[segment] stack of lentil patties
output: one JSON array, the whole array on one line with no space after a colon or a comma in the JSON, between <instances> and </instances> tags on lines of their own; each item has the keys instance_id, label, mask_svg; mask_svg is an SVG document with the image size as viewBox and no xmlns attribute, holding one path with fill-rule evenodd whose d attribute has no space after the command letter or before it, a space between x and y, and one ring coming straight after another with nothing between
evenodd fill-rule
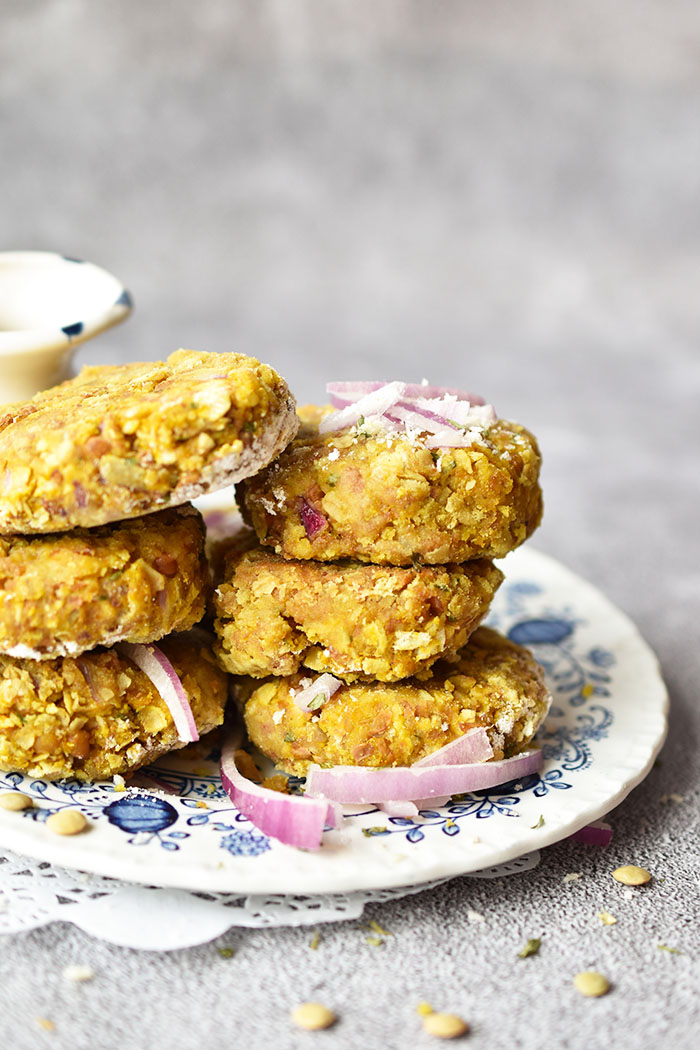
<instances>
[{"instance_id":1,"label":"stack of lentil patties","mask_svg":"<svg viewBox=\"0 0 700 1050\"><path fill-rule=\"evenodd\" d=\"M486 729L495 759L512 756L528 746L548 708L549 698L542 671L529 652L487 628L478 628L503 577L491 559L502 557L530 536L541 519L540 456L534 437L519 425L499 419L470 429L463 447L432 447L436 435L362 416L347 425L341 413L325 418L325 409L302 409L300 434L275 462L237 488L242 514L256 531L232 544L220 570L215 594L217 654L223 667L239 676L237 690L250 740L284 772L305 775L310 766L408 767L477 727Z\"/></svg>"},{"instance_id":2,"label":"stack of lentil patties","mask_svg":"<svg viewBox=\"0 0 700 1050\"><path fill-rule=\"evenodd\" d=\"M203 617L210 587L202 518L187 500L238 480L269 462L297 431L294 403L284 381L271 369L244 355L179 352L165 362L85 369L77 378L24 403L0 409L0 470L4 478L0 518L0 769L51 779L70 776L90 780L124 774L222 723L228 683L212 654L210 640L201 632L184 633Z\"/></svg>"}]
</instances>

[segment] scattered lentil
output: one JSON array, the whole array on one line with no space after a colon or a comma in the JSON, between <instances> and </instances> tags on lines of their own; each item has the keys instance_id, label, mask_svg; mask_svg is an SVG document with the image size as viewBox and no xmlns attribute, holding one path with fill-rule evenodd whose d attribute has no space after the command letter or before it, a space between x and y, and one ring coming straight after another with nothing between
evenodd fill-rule
<instances>
[{"instance_id":1,"label":"scattered lentil","mask_svg":"<svg viewBox=\"0 0 700 1050\"><path fill-rule=\"evenodd\" d=\"M582 878L582 873L578 872L571 872L563 877L562 881L566 884L572 882L577 881Z\"/></svg>"},{"instance_id":2,"label":"scattered lentil","mask_svg":"<svg viewBox=\"0 0 700 1050\"><path fill-rule=\"evenodd\" d=\"M643 885L649 882L652 877L649 871L643 868L633 865L626 865L618 868L611 874L616 881L628 886L636 886Z\"/></svg>"},{"instance_id":3,"label":"scattered lentil","mask_svg":"<svg viewBox=\"0 0 700 1050\"><path fill-rule=\"evenodd\" d=\"M370 920L368 928L378 935L387 936L393 936L392 932L382 928L376 920Z\"/></svg>"},{"instance_id":4,"label":"scattered lentil","mask_svg":"<svg viewBox=\"0 0 700 1050\"><path fill-rule=\"evenodd\" d=\"M310 942L309 941L309 946L312 950L316 950L318 948L320 941L320 936L318 932L319 931L315 931Z\"/></svg>"},{"instance_id":5,"label":"scattered lentil","mask_svg":"<svg viewBox=\"0 0 700 1050\"><path fill-rule=\"evenodd\" d=\"M76 982L82 982L92 980L95 975L94 971L88 966L78 965L67 965L62 971L64 979Z\"/></svg>"},{"instance_id":6,"label":"scattered lentil","mask_svg":"<svg viewBox=\"0 0 700 1050\"><path fill-rule=\"evenodd\" d=\"M33 807L33 800L26 795L18 791L13 791L0 794L0 808L10 811L21 811Z\"/></svg>"},{"instance_id":7,"label":"scattered lentil","mask_svg":"<svg viewBox=\"0 0 700 1050\"><path fill-rule=\"evenodd\" d=\"M426 1001L420 1001L416 1007L416 1011L420 1016L424 1017L434 1012L432 1006Z\"/></svg>"},{"instance_id":8,"label":"scattered lentil","mask_svg":"<svg viewBox=\"0 0 700 1050\"><path fill-rule=\"evenodd\" d=\"M43 1029L47 1031L53 1031L55 1028L55 1024L50 1020L46 1018L42 1017L37 1017L36 1020L39 1026Z\"/></svg>"},{"instance_id":9,"label":"scattered lentil","mask_svg":"<svg viewBox=\"0 0 700 1050\"><path fill-rule=\"evenodd\" d=\"M449 1039L458 1037L467 1033L470 1028L465 1021L455 1014L432 1012L424 1016L423 1021L423 1028L429 1034L440 1038Z\"/></svg>"},{"instance_id":10,"label":"scattered lentil","mask_svg":"<svg viewBox=\"0 0 700 1050\"><path fill-rule=\"evenodd\" d=\"M608 926L613 925L617 923L617 919L607 911L602 911L598 913L598 917L604 925Z\"/></svg>"},{"instance_id":11,"label":"scattered lentil","mask_svg":"<svg viewBox=\"0 0 700 1050\"><path fill-rule=\"evenodd\" d=\"M305 1002L296 1007L291 1014L291 1020L297 1027L309 1030L319 1030L327 1028L334 1024L337 1019L335 1014L325 1005L314 1002Z\"/></svg>"},{"instance_id":12,"label":"scattered lentil","mask_svg":"<svg viewBox=\"0 0 700 1050\"><path fill-rule=\"evenodd\" d=\"M60 835L73 835L83 832L88 826L87 818L79 810L73 809L63 809L47 817L46 826L54 833Z\"/></svg>"},{"instance_id":13,"label":"scattered lentil","mask_svg":"<svg viewBox=\"0 0 700 1050\"><path fill-rule=\"evenodd\" d=\"M523 949L518 953L518 957L523 959L538 954L541 944L541 939L537 938L530 938L526 943Z\"/></svg>"},{"instance_id":14,"label":"scattered lentil","mask_svg":"<svg viewBox=\"0 0 700 1050\"><path fill-rule=\"evenodd\" d=\"M610 984L605 976L594 971L584 971L576 975L573 979L573 983L577 991L583 995L589 997L599 997L606 994L610 989Z\"/></svg>"}]
</instances>

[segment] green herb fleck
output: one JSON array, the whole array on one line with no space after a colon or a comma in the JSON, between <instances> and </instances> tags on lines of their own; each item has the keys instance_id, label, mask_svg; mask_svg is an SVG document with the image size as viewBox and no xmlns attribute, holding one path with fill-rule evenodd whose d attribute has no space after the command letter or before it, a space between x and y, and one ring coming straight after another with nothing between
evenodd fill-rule
<instances>
[{"instance_id":1,"label":"green herb fleck","mask_svg":"<svg viewBox=\"0 0 700 1050\"><path fill-rule=\"evenodd\" d=\"M221 947L217 949L219 954L222 958L229 959L234 956L234 949L230 947Z\"/></svg>"},{"instance_id":2,"label":"green herb fleck","mask_svg":"<svg viewBox=\"0 0 700 1050\"><path fill-rule=\"evenodd\" d=\"M370 920L369 924L367 928L376 934L384 936L394 936L390 931L386 930L379 925L379 923L374 920Z\"/></svg>"},{"instance_id":3,"label":"green herb fleck","mask_svg":"<svg viewBox=\"0 0 700 1050\"><path fill-rule=\"evenodd\" d=\"M374 946L380 946L385 943L382 937L376 936L369 936L365 938L367 944Z\"/></svg>"},{"instance_id":4,"label":"green herb fleck","mask_svg":"<svg viewBox=\"0 0 700 1050\"><path fill-rule=\"evenodd\" d=\"M338 476L336 474L332 473L327 476L327 484L329 487L333 487L337 484L338 480Z\"/></svg>"},{"instance_id":5,"label":"green herb fleck","mask_svg":"<svg viewBox=\"0 0 700 1050\"><path fill-rule=\"evenodd\" d=\"M289 731L285 733L284 738L284 742L290 743L295 741L295 737L293 733Z\"/></svg>"},{"instance_id":6,"label":"green herb fleck","mask_svg":"<svg viewBox=\"0 0 700 1050\"><path fill-rule=\"evenodd\" d=\"M320 942L320 936L318 932L319 931L315 931L309 943L309 948L315 951L318 947Z\"/></svg>"},{"instance_id":7,"label":"green herb fleck","mask_svg":"<svg viewBox=\"0 0 700 1050\"><path fill-rule=\"evenodd\" d=\"M541 939L537 938L530 938L527 942L523 949L518 954L518 958L527 958L531 956L536 955L539 951L541 943Z\"/></svg>"},{"instance_id":8,"label":"green herb fleck","mask_svg":"<svg viewBox=\"0 0 700 1050\"><path fill-rule=\"evenodd\" d=\"M385 826L370 826L372 827L363 828L362 832L365 837L372 837L377 835L388 834L388 828Z\"/></svg>"},{"instance_id":9,"label":"green herb fleck","mask_svg":"<svg viewBox=\"0 0 700 1050\"><path fill-rule=\"evenodd\" d=\"M256 422L252 420L244 423L242 428L244 432L254 432L256 429Z\"/></svg>"},{"instance_id":10,"label":"green herb fleck","mask_svg":"<svg viewBox=\"0 0 700 1050\"><path fill-rule=\"evenodd\" d=\"M315 711L321 708L326 699L326 694L322 691L315 695L307 705L308 709L311 711Z\"/></svg>"},{"instance_id":11,"label":"green herb fleck","mask_svg":"<svg viewBox=\"0 0 700 1050\"><path fill-rule=\"evenodd\" d=\"M541 813L536 824L531 826L531 829L537 829L545 825L545 819Z\"/></svg>"},{"instance_id":12,"label":"green herb fleck","mask_svg":"<svg viewBox=\"0 0 700 1050\"><path fill-rule=\"evenodd\" d=\"M668 946L662 943L658 944L659 949L670 953L675 954L681 955L685 953L677 949Z\"/></svg>"}]
</instances>

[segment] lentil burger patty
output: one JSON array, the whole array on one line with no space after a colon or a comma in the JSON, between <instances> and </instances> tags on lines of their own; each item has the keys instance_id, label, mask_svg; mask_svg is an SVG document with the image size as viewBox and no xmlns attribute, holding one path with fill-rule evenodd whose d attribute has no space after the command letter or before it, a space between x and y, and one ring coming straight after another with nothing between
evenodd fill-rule
<instances>
[{"instance_id":1,"label":"lentil burger patty","mask_svg":"<svg viewBox=\"0 0 700 1050\"><path fill-rule=\"evenodd\" d=\"M178 736L169 709L148 677L116 649L98 649L79 657L37 661L0 656L0 769L48 779L75 777L80 780L97 780L128 773L183 744ZM226 675L218 668L208 646L196 636L174 635L159 644L176 671L186 692L200 736L222 723L227 692Z\"/></svg>"},{"instance_id":2,"label":"lentil burger patty","mask_svg":"<svg viewBox=\"0 0 700 1050\"><path fill-rule=\"evenodd\" d=\"M204 522L191 504L110 525L58 534L27 536L0 536L0 652L10 656L37 659L79 654L100 645L110 645L122 640L138 643L155 641L170 632L189 629L204 616L210 574L204 554Z\"/></svg>"},{"instance_id":3,"label":"lentil burger patty","mask_svg":"<svg viewBox=\"0 0 700 1050\"><path fill-rule=\"evenodd\" d=\"M330 564L287 560L255 544L247 550L240 543L226 555L221 579L215 592L216 628L219 640L215 650L222 666L231 673L256 677L293 674L302 667L330 672L347 680L362 678L392 681L413 675L428 676L433 663L442 656L457 653L483 618L504 575L488 560L476 560L465 565L400 567L344 562Z\"/></svg>"},{"instance_id":4,"label":"lentil burger patty","mask_svg":"<svg viewBox=\"0 0 700 1050\"><path fill-rule=\"evenodd\" d=\"M250 678L239 679L236 689L251 742L286 772L304 775L311 762L322 766L355 765L378 768L411 765L474 727L487 728L496 759L510 756L527 747L549 708L550 699L544 680L544 673L528 651L487 628L479 628L453 662L442 661L434 667L432 677L424 681L412 679L386 684L380 682L344 684L318 710L305 712L295 704L293 693L303 688L304 675L267 679L263 684Z\"/></svg>"},{"instance_id":5,"label":"lentil burger patty","mask_svg":"<svg viewBox=\"0 0 700 1050\"><path fill-rule=\"evenodd\" d=\"M163 362L85 368L77 377L22 403L4 406L0 415L0 533L44 533L105 524L175 505L248 476L270 462L294 436L298 425L294 401L284 380L272 368L242 354L218 354L180 350Z\"/></svg>"},{"instance_id":6,"label":"lentil burger patty","mask_svg":"<svg viewBox=\"0 0 700 1050\"><path fill-rule=\"evenodd\" d=\"M378 564L408 565L415 561L438 564L504 556L530 536L541 520L542 498L538 481L541 459L535 438L522 425L498 419L470 447L431 449L414 436L398 433L365 433L361 425L320 435L317 423L323 412L312 406L300 413L304 423L297 438L272 464L237 488L238 501L261 541L286 558L328 560L347 558Z\"/></svg>"}]
</instances>

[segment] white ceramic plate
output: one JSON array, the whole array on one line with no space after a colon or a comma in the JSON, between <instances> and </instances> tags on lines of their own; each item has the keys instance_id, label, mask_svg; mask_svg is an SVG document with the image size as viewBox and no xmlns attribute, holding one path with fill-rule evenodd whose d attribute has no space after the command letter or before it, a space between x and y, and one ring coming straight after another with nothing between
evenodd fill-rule
<instances>
[{"instance_id":1,"label":"white ceramic plate","mask_svg":"<svg viewBox=\"0 0 700 1050\"><path fill-rule=\"evenodd\" d=\"M542 773L504 787L469 795L438 810L423 811L417 820L395 819L368 807L345 817L343 830L327 832L319 852L295 850L265 837L234 809L220 787L213 737L167 757L147 771L166 791L143 786L120 793L109 783L48 782L0 773L0 789L19 789L35 798L35 808L18 813L0 810L0 846L73 868L150 884L224 892L293 894L339 893L415 884L483 869L557 841L610 811L646 776L665 738L668 699L655 657L630 621L590 585L548 557L526 547L507 557L507 578L496 598L489 623L530 648L546 669L554 702L541 739L545 761ZM92 820L89 832L71 838L55 836L44 825L49 814L67 806L78 807Z\"/></svg>"}]
</instances>

